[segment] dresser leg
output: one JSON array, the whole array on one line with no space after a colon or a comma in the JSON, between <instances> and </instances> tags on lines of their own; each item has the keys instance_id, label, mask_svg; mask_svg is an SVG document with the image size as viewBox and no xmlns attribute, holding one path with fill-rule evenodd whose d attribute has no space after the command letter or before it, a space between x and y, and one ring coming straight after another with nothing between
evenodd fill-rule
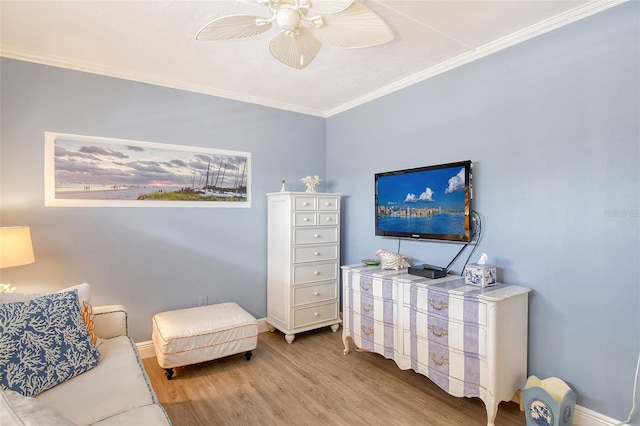
<instances>
[{"instance_id":1,"label":"dresser leg","mask_svg":"<svg viewBox=\"0 0 640 426\"><path fill-rule=\"evenodd\" d=\"M343 332L343 334L342 338L344 347L343 354L343 355L347 355L350 352L349 341L348 341L350 337L346 335L347 334Z\"/></svg>"},{"instance_id":2,"label":"dresser leg","mask_svg":"<svg viewBox=\"0 0 640 426\"><path fill-rule=\"evenodd\" d=\"M338 331L340 325L338 324L334 324L330 326L332 331L333 333L334 331L334 333Z\"/></svg>"},{"instance_id":3,"label":"dresser leg","mask_svg":"<svg viewBox=\"0 0 640 426\"><path fill-rule=\"evenodd\" d=\"M290 344L294 341L295 337L295 335L293 334L286 334L285 336L285 340Z\"/></svg>"},{"instance_id":4,"label":"dresser leg","mask_svg":"<svg viewBox=\"0 0 640 426\"><path fill-rule=\"evenodd\" d=\"M498 408L498 404L494 401L487 401L485 403L487 415L487 426L495 426L495 420L497 413Z\"/></svg>"}]
</instances>

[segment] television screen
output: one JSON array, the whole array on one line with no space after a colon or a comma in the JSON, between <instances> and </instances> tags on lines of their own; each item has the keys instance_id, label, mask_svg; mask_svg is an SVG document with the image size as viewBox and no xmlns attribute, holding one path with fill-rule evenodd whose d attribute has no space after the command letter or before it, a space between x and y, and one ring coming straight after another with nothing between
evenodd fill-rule
<instances>
[{"instance_id":1,"label":"television screen","mask_svg":"<svg viewBox=\"0 0 640 426\"><path fill-rule=\"evenodd\" d=\"M472 161L458 162L375 174L375 234L381 236L457 241L464 242L471 242L471 232L470 228Z\"/></svg>"}]
</instances>

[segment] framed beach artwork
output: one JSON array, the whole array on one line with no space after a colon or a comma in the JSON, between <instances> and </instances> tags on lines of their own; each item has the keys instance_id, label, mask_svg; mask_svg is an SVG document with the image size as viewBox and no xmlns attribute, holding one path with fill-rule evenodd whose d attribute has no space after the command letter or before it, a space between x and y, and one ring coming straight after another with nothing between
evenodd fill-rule
<instances>
[{"instance_id":1,"label":"framed beach artwork","mask_svg":"<svg viewBox=\"0 0 640 426\"><path fill-rule=\"evenodd\" d=\"M251 153L217 149L89 136L45 132L45 206L146 207L251 207Z\"/></svg>"}]
</instances>

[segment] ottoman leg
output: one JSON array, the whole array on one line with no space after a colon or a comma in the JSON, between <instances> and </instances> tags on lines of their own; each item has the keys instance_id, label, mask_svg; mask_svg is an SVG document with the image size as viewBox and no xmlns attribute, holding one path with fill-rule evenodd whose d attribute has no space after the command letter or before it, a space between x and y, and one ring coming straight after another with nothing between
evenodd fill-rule
<instances>
[{"instance_id":1,"label":"ottoman leg","mask_svg":"<svg viewBox=\"0 0 640 426\"><path fill-rule=\"evenodd\" d=\"M171 380L174 373L173 368L166 368L165 371L165 375L167 378L167 380Z\"/></svg>"},{"instance_id":2,"label":"ottoman leg","mask_svg":"<svg viewBox=\"0 0 640 426\"><path fill-rule=\"evenodd\" d=\"M251 359L252 355L252 351L248 351L245 353L245 357L248 362Z\"/></svg>"}]
</instances>

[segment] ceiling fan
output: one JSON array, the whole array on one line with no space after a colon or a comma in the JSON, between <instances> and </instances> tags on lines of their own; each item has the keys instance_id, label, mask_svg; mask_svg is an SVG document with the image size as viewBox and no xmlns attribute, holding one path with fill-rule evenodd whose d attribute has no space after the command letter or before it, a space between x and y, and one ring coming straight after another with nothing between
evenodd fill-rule
<instances>
[{"instance_id":1,"label":"ceiling fan","mask_svg":"<svg viewBox=\"0 0 640 426\"><path fill-rule=\"evenodd\" d=\"M259 35L269 30L274 22L282 29L272 37L269 43L269 49L272 55L281 62L294 68L303 69L313 61L323 44L335 47L348 48L370 47L390 41L394 38L393 33L383 20L368 8L351 0L237 0L245 3L266 6L271 16L267 18L259 16L245 15L231 15L218 18L208 23L197 33L196 40L223 40L247 38Z\"/></svg>"}]
</instances>

